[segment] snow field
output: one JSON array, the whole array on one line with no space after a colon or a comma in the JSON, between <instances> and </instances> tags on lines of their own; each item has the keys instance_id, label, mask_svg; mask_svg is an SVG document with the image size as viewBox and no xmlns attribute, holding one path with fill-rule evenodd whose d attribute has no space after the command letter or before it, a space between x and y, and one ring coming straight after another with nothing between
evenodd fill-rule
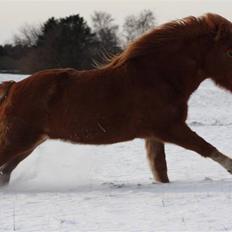
<instances>
[{"instance_id":1,"label":"snow field","mask_svg":"<svg viewBox=\"0 0 232 232\"><path fill-rule=\"evenodd\" d=\"M146 159L143 140L133 140L135 141L105 146L85 146L69 144L57 141L48 141L40 146L24 161L18 166L14 172L9 186L0 189L0 232L11 231L107 231L232 231L232 176L212 160L205 159L194 153L177 146L168 144L166 148L169 171L169 176L172 182L168 184L154 184ZM232 157L231 131L232 127L232 95L216 87L209 81L205 81L192 97L189 104L190 108L188 122L195 131L223 152ZM25 76L9 75L0 75L0 80L14 79L18 80Z\"/></svg>"}]
</instances>

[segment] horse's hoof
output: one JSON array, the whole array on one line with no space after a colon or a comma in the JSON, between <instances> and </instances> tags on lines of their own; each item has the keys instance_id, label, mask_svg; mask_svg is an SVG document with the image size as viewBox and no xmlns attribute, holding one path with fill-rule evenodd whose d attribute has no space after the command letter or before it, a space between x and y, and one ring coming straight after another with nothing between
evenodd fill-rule
<instances>
[{"instance_id":1,"label":"horse's hoof","mask_svg":"<svg viewBox=\"0 0 232 232\"><path fill-rule=\"evenodd\" d=\"M211 158L215 161L222 165L222 167L224 167L231 175L232 173L232 159L226 156L219 152L215 152Z\"/></svg>"},{"instance_id":2,"label":"horse's hoof","mask_svg":"<svg viewBox=\"0 0 232 232\"><path fill-rule=\"evenodd\" d=\"M3 175L5 174L1 175L0 176L0 186L3 186L8 185L10 179L10 175L5 175L7 174Z\"/></svg>"},{"instance_id":3,"label":"horse's hoof","mask_svg":"<svg viewBox=\"0 0 232 232\"><path fill-rule=\"evenodd\" d=\"M226 168L229 173L232 174L232 159L229 158L229 159L226 164L227 164Z\"/></svg>"}]
</instances>

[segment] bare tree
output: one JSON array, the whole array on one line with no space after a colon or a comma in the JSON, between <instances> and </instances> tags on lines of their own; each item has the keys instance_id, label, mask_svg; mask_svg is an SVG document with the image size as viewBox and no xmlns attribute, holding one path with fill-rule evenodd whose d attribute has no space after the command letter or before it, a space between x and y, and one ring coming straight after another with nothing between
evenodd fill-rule
<instances>
[{"instance_id":1,"label":"bare tree","mask_svg":"<svg viewBox=\"0 0 232 232\"><path fill-rule=\"evenodd\" d=\"M118 30L118 25L116 25L114 24L114 20L110 14L106 12L100 11L95 11L92 17L92 21L93 27L94 32L97 33L102 30L110 30L112 34L113 33L116 34Z\"/></svg>"},{"instance_id":2,"label":"bare tree","mask_svg":"<svg viewBox=\"0 0 232 232\"><path fill-rule=\"evenodd\" d=\"M119 52L120 50L118 35L118 25L114 24L114 20L110 14L105 12L99 11L98 12L94 12L92 19L93 30L97 37L99 41L99 46L101 55L106 53L111 55Z\"/></svg>"},{"instance_id":3,"label":"bare tree","mask_svg":"<svg viewBox=\"0 0 232 232\"><path fill-rule=\"evenodd\" d=\"M29 24L25 24L20 30L18 34L14 36L14 38L13 40L15 45L20 45L24 46L31 47L36 44L37 41L39 36L41 33L41 26L33 26Z\"/></svg>"},{"instance_id":4,"label":"bare tree","mask_svg":"<svg viewBox=\"0 0 232 232\"><path fill-rule=\"evenodd\" d=\"M123 34L125 38L126 42L125 40L126 45L127 43L132 41L136 38L141 35L145 32L154 27L155 23L155 18L152 11L148 10L144 10L138 15L133 15L127 16L123 25Z\"/></svg>"}]
</instances>

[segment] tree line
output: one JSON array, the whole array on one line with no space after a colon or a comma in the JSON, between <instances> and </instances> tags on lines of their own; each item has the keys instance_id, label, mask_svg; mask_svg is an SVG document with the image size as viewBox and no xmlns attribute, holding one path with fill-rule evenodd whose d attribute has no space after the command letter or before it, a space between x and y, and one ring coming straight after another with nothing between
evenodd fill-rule
<instances>
[{"instance_id":1,"label":"tree line","mask_svg":"<svg viewBox=\"0 0 232 232\"><path fill-rule=\"evenodd\" d=\"M13 42L4 45L0 45L0 72L30 73L44 69L51 68L70 67L82 70L92 68L97 64L101 64L109 57L120 52L127 44L146 31L154 26L155 22L155 18L153 14L150 10L142 10L139 15L130 15L125 18L121 31L111 15L106 12L94 12L91 18L92 26L89 26L83 17L78 14L62 18L56 18L52 17L38 27L31 25L24 25L18 34L14 36Z\"/></svg>"}]
</instances>

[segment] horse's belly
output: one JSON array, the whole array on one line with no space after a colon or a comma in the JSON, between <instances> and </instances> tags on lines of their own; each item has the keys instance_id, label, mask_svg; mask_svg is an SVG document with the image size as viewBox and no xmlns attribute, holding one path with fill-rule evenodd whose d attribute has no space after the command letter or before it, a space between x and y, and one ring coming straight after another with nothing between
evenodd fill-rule
<instances>
[{"instance_id":1,"label":"horse's belly","mask_svg":"<svg viewBox=\"0 0 232 232\"><path fill-rule=\"evenodd\" d=\"M53 139L60 139L72 142L72 143L93 144L99 145L102 144L109 144L126 141L134 139L136 136L135 132L132 128L127 126L122 127L112 126L106 126L99 122L94 125L90 126L76 126L74 125L72 126L56 128L55 130L50 130L50 132L48 136Z\"/></svg>"},{"instance_id":2,"label":"horse's belly","mask_svg":"<svg viewBox=\"0 0 232 232\"><path fill-rule=\"evenodd\" d=\"M87 144L98 145L111 144L121 142L128 141L134 139L134 137L132 136L98 136L94 137L87 137L89 138L83 137L76 137L78 138L73 137L67 140L73 143Z\"/></svg>"},{"instance_id":3,"label":"horse's belly","mask_svg":"<svg viewBox=\"0 0 232 232\"><path fill-rule=\"evenodd\" d=\"M106 144L110 144L127 141L131 140L135 138L135 136L131 135L114 135L110 134L102 135L100 134L96 135L92 135L87 133L83 135L83 134L76 133L72 135L71 134L66 136L60 136L56 138L64 140L74 143L87 144L97 145Z\"/></svg>"}]
</instances>

